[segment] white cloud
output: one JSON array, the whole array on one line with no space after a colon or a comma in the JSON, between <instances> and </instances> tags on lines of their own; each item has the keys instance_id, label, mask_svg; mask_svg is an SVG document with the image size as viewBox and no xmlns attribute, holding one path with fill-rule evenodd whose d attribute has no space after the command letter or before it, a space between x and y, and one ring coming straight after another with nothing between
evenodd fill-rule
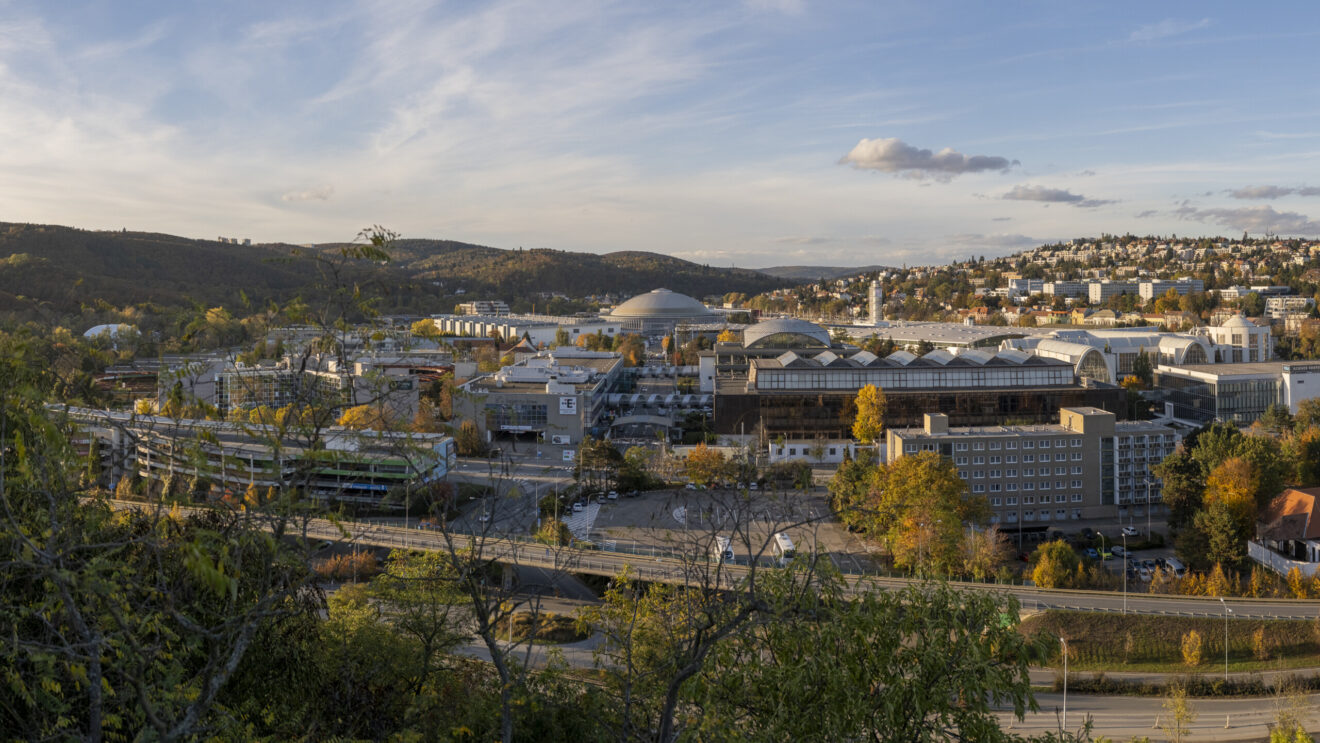
<instances>
[{"instance_id":1,"label":"white cloud","mask_svg":"<svg viewBox=\"0 0 1320 743\"><path fill-rule=\"evenodd\" d=\"M1115 203L1113 200L1089 199L1079 194L1075 194L1065 189L1058 189L1032 185L1017 185L1000 197L1007 200L1030 201L1049 203L1063 203L1084 208L1090 208Z\"/></svg>"},{"instance_id":2,"label":"white cloud","mask_svg":"<svg viewBox=\"0 0 1320 743\"><path fill-rule=\"evenodd\" d=\"M1149 42L1183 34L1208 27L1211 19L1203 18L1197 21L1188 21L1173 19L1166 19L1156 23L1142 26L1133 31L1129 37L1129 41L1140 42Z\"/></svg>"},{"instance_id":3,"label":"white cloud","mask_svg":"<svg viewBox=\"0 0 1320 743\"><path fill-rule=\"evenodd\" d=\"M326 201L330 199L334 194L334 190L333 186L327 184L308 189L285 192L280 199L285 202Z\"/></svg>"},{"instance_id":4,"label":"white cloud","mask_svg":"<svg viewBox=\"0 0 1320 743\"><path fill-rule=\"evenodd\" d=\"M840 164L851 164L854 168L894 173L905 173L914 177L929 177L946 181L955 176L967 173L990 171L1003 172L1020 163L1015 160L1011 161L1003 157L979 155L969 156L948 148L937 152L912 146L896 138L864 139L840 160Z\"/></svg>"},{"instance_id":5,"label":"white cloud","mask_svg":"<svg viewBox=\"0 0 1320 743\"><path fill-rule=\"evenodd\" d=\"M1203 209L1184 204L1175 210L1174 214L1181 219L1215 224L1235 230L1242 230L1253 233L1271 233L1288 235L1311 236L1320 235L1320 222L1297 212L1278 212L1268 205L1238 208L1213 208Z\"/></svg>"},{"instance_id":6,"label":"white cloud","mask_svg":"<svg viewBox=\"0 0 1320 743\"><path fill-rule=\"evenodd\" d=\"M1287 187L1272 185L1263 185L1259 186L1249 186L1228 191L1232 198L1244 200L1266 200L1279 198L1294 194L1302 196L1315 196L1320 195L1320 187Z\"/></svg>"}]
</instances>

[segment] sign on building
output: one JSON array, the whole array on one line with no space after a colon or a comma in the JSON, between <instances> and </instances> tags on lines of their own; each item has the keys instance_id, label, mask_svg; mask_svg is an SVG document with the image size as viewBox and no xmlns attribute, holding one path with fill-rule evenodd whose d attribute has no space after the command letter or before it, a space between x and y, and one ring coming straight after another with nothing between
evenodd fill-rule
<instances>
[{"instance_id":1,"label":"sign on building","mask_svg":"<svg viewBox=\"0 0 1320 743\"><path fill-rule=\"evenodd\" d=\"M561 396L559 399L559 413L562 415L577 415L578 411L578 401L576 396Z\"/></svg>"}]
</instances>

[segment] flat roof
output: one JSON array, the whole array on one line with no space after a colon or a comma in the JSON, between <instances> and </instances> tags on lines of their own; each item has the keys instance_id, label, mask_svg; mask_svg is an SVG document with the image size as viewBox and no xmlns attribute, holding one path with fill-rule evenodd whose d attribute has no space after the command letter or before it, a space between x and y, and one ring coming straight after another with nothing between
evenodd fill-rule
<instances>
[{"instance_id":1,"label":"flat roof","mask_svg":"<svg viewBox=\"0 0 1320 743\"><path fill-rule=\"evenodd\" d=\"M1041 327L1029 328L1021 327L918 321L889 321L885 326L826 324L828 329L840 328L857 337L866 338L873 334L878 338L906 342L918 342L925 340L935 343L970 344L998 339L1018 338L1046 334L1051 328Z\"/></svg>"},{"instance_id":2,"label":"flat roof","mask_svg":"<svg viewBox=\"0 0 1320 743\"><path fill-rule=\"evenodd\" d=\"M1281 374L1286 366L1296 366L1310 363L1320 366L1320 361L1299 361L1244 362L1234 363L1171 365L1161 364L1157 367L1157 371L1176 373L1180 371L1202 375L1213 376L1223 376Z\"/></svg>"}]
</instances>

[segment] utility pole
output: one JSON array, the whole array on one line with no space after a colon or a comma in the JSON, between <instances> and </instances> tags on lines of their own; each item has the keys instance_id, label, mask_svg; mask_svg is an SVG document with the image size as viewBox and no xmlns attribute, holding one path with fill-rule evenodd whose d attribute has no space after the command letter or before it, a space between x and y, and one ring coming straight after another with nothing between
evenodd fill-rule
<instances>
[{"instance_id":1,"label":"utility pole","mask_svg":"<svg viewBox=\"0 0 1320 743\"><path fill-rule=\"evenodd\" d=\"M1066 716L1067 714L1067 681L1068 673L1067 669L1068 657L1068 651L1066 638L1059 637L1062 646L1063 658L1063 698L1062 727L1063 731L1067 730Z\"/></svg>"},{"instance_id":2,"label":"utility pole","mask_svg":"<svg viewBox=\"0 0 1320 743\"><path fill-rule=\"evenodd\" d=\"M1229 616L1232 612L1232 609L1228 607L1223 597L1218 597L1225 611L1224 616L1225 621L1224 626L1225 662L1225 681L1227 684L1228 678L1228 670L1229 666L1228 653L1228 622Z\"/></svg>"}]
</instances>

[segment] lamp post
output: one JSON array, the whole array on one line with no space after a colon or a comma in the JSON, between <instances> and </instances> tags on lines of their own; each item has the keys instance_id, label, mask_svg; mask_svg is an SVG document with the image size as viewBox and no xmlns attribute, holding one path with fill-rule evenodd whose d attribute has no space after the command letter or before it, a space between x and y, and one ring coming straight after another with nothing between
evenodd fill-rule
<instances>
[{"instance_id":1,"label":"lamp post","mask_svg":"<svg viewBox=\"0 0 1320 743\"><path fill-rule=\"evenodd\" d=\"M1145 535L1146 540L1150 540L1151 506L1151 501L1150 503L1152 481L1149 477L1145 477L1144 479L1146 487L1146 496L1145 509L1147 517L1147 529Z\"/></svg>"},{"instance_id":2,"label":"lamp post","mask_svg":"<svg viewBox=\"0 0 1320 743\"><path fill-rule=\"evenodd\" d=\"M1228 623L1229 615L1233 612L1227 605L1223 597L1218 597L1225 611L1224 616L1225 623L1224 625L1225 631L1224 635L1225 651L1225 682L1228 682L1228 669L1229 665L1228 656Z\"/></svg>"},{"instance_id":3,"label":"lamp post","mask_svg":"<svg viewBox=\"0 0 1320 743\"><path fill-rule=\"evenodd\" d=\"M1063 662L1063 701L1062 726L1063 732L1067 730L1066 718L1067 712L1067 673L1068 651L1066 638L1059 637L1062 646Z\"/></svg>"},{"instance_id":4,"label":"lamp post","mask_svg":"<svg viewBox=\"0 0 1320 743\"><path fill-rule=\"evenodd\" d=\"M1127 591L1128 569L1128 551L1126 547L1126 533L1122 531L1123 550L1124 548L1123 561L1123 614L1125 615L1127 611Z\"/></svg>"}]
</instances>

